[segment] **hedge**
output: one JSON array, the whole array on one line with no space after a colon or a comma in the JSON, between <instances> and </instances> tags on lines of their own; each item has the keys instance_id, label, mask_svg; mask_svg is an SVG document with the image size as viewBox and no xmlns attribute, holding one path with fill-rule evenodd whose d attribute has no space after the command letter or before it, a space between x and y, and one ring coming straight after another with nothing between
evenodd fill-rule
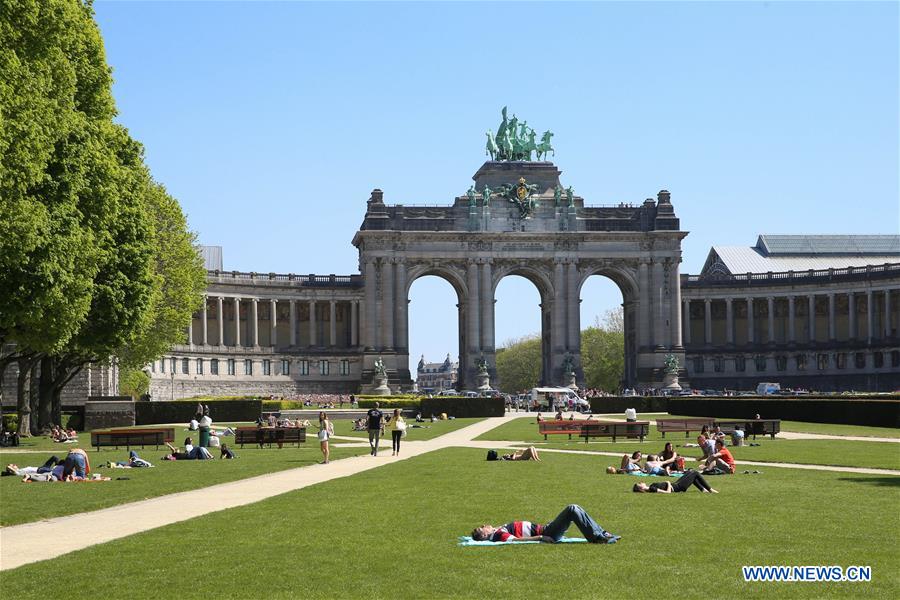
<instances>
[{"instance_id":1,"label":"hedge","mask_svg":"<svg viewBox=\"0 0 900 600\"><path fill-rule=\"evenodd\" d=\"M421 403L421 411L424 417L436 416L445 413L449 416L460 417L501 417L505 415L505 400L501 398L474 398L446 397L422 398Z\"/></svg>"},{"instance_id":2,"label":"hedge","mask_svg":"<svg viewBox=\"0 0 900 600\"><path fill-rule=\"evenodd\" d=\"M191 402L176 401L172 402L135 402L135 419L136 425L144 425L166 423L188 422L195 417L197 400ZM202 403L210 407L210 415L214 422L241 421L254 421L260 416L262 409L262 400L230 400L218 401L214 400Z\"/></svg>"},{"instance_id":3,"label":"hedge","mask_svg":"<svg viewBox=\"0 0 900 600\"><path fill-rule=\"evenodd\" d=\"M378 402L380 409L392 409L396 408L405 409L419 409L421 405L421 399L417 397L403 398L398 398L396 395L391 397L382 397L376 400L375 397L364 399L359 399L358 404L358 408L373 408L376 402Z\"/></svg>"},{"instance_id":4,"label":"hedge","mask_svg":"<svg viewBox=\"0 0 900 600\"><path fill-rule=\"evenodd\" d=\"M643 396L625 396L623 397L613 396L589 398L591 413L623 413L628 408L634 408L638 413L645 412L668 412L668 398L663 397Z\"/></svg>"},{"instance_id":5,"label":"hedge","mask_svg":"<svg viewBox=\"0 0 900 600\"><path fill-rule=\"evenodd\" d=\"M757 414L764 418L809 422L889 427L900 428L900 400L869 398L858 398L854 399L835 397L829 399L801 397L797 398L773 397L758 398L726 397L681 397L668 399L668 413L692 416L710 416L745 419L752 418Z\"/></svg>"}]
</instances>

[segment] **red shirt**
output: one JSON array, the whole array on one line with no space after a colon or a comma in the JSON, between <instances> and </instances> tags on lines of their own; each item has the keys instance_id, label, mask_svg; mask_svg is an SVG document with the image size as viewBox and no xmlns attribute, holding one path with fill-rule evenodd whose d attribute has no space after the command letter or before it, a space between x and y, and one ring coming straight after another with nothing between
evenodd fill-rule
<instances>
[{"instance_id":1,"label":"red shirt","mask_svg":"<svg viewBox=\"0 0 900 600\"><path fill-rule=\"evenodd\" d=\"M731 472L734 473L735 469L735 464L733 456L727 448L723 447L718 451L720 459L729 465Z\"/></svg>"}]
</instances>

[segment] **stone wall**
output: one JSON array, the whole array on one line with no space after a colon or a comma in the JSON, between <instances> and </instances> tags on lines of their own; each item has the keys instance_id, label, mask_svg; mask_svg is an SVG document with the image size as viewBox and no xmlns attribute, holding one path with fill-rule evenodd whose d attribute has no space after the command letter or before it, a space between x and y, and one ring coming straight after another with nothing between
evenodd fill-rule
<instances>
[{"instance_id":1,"label":"stone wall","mask_svg":"<svg viewBox=\"0 0 900 600\"><path fill-rule=\"evenodd\" d=\"M84 431L90 431L101 428L135 426L135 403L128 397L111 397L103 400L90 400L84 403L85 418Z\"/></svg>"},{"instance_id":2,"label":"stone wall","mask_svg":"<svg viewBox=\"0 0 900 600\"><path fill-rule=\"evenodd\" d=\"M296 395L325 393L334 394L349 394L358 392L359 383L353 380L341 381L311 381L307 382L287 381L233 380L223 378L216 380L175 380L174 400L198 396L241 396L246 395L291 397ZM150 391L153 400L173 400L173 382L169 380L152 380Z\"/></svg>"},{"instance_id":3,"label":"stone wall","mask_svg":"<svg viewBox=\"0 0 900 600\"><path fill-rule=\"evenodd\" d=\"M102 366L90 365L83 368L64 388L61 395L61 399L63 407L77 407L84 406L89 396L106 396L118 394L118 369L115 365L111 366ZM17 381L19 370L17 363L8 365L2 376L3 407L15 407L17 403Z\"/></svg>"}]
</instances>

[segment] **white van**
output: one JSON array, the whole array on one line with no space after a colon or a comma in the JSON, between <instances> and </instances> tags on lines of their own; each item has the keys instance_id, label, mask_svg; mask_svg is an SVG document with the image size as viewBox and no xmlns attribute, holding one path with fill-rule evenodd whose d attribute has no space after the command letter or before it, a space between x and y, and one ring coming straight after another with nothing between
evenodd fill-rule
<instances>
[{"instance_id":1,"label":"white van","mask_svg":"<svg viewBox=\"0 0 900 600\"><path fill-rule=\"evenodd\" d=\"M759 383L757 387L757 395L766 395L777 394L781 389L779 383Z\"/></svg>"},{"instance_id":2,"label":"white van","mask_svg":"<svg viewBox=\"0 0 900 600\"><path fill-rule=\"evenodd\" d=\"M572 400L577 411L585 412L590 410L590 404L587 400L580 398L574 390L567 388L540 387L531 389L531 397L532 403L537 403L539 410L554 410L559 403L565 403L566 408L571 400Z\"/></svg>"}]
</instances>

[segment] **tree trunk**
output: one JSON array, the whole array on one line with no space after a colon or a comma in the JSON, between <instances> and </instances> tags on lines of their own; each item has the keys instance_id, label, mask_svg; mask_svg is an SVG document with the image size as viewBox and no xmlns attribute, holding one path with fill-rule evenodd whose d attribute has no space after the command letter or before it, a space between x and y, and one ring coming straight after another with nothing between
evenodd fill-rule
<instances>
[{"instance_id":1,"label":"tree trunk","mask_svg":"<svg viewBox=\"0 0 900 600\"><path fill-rule=\"evenodd\" d=\"M20 359L18 362L19 371L17 379L17 402L18 422L17 431L20 437L29 437L31 434L31 411L29 394L27 393L28 389L28 381L30 377L30 364L28 359Z\"/></svg>"},{"instance_id":2,"label":"tree trunk","mask_svg":"<svg viewBox=\"0 0 900 600\"><path fill-rule=\"evenodd\" d=\"M33 435L39 435L44 431L47 424L41 421L39 410L39 382L40 384L39 371L40 361L35 360L30 370L29 385L29 403L32 415L31 422L31 431Z\"/></svg>"},{"instance_id":3,"label":"tree trunk","mask_svg":"<svg viewBox=\"0 0 900 600\"><path fill-rule=\"evenodd\" d=\"M52 422L52 406L54 370L54 365L55 359L52 357L44 357L41 361L39 390L38 417L41 427L49 427Z\"/></svg>"}]
</instances>

